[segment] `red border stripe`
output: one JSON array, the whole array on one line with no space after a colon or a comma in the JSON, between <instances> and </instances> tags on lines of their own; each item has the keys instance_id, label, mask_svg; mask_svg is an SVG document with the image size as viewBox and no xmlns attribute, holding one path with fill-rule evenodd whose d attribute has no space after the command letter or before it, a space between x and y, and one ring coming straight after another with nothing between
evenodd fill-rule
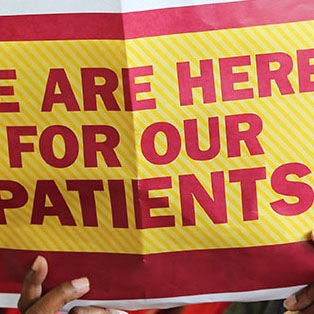
<instances>
[{"instance_id":1,"label":"red border stripe","mask_svg":"<svg viewBox=\"0 0 314 314\"><path fill-rule=\"evenodd\" d=\"M248 248L219 249L155 254L143 256L139 255L123 254L52 252L37 252L13 250L0 250L0 292L7 292L18 293L26 270L38 254L46 256L49 262L49 272L46 289L60 282L87 275L91 281L92 291L87 295L87 299L131 299L156 298L254 290L275 288L305 284L314 281L314 255L313 246L306 242L289 244Z\"/></svg>"},{"instance_id":2,"label":"red border stripe","mask_svg":"<svg viewBox=\"0 0 314 314\"><path fill-rule=\"evenodd\" d=\"M85 14L58 14L36 15L10 16L0 16L0 41L27 41L50 40L61 40L94 39L123 39L124 37L122 21L122 16L119 14L96 14L89 13Z\"/></svg>"},{"instance_id":3,"label":"red border stripe","mask_svg":"<svg viewBox=\"0 0 314 314\"><path fill-rule=\"evenodd\" d=\"M126 39L182 33L206 31L211 30L254 26L259 25L284 23L309 20L314 20L314 6L312 0L283 0L279 1L267 0L248 0L246 1L203 5L163 9L120 14L116 13L86 13L9 16L0 16L0 41L56 40L79 39Z\"/></svg>"}]
</instances>

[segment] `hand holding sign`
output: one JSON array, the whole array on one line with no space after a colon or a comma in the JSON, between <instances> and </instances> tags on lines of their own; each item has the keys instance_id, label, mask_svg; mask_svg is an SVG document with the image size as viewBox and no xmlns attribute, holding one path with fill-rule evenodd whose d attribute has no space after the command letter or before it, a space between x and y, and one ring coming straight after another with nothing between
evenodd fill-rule
<instances>
[{"instance_id":1,"label":"hand holding sign","mask_svg":"<svg viewBox=\"0 0 314 314\"><path fill-rule=\"evenodd\" d=\"M26 276L23 284L22 291L18 306L21 313L29 314L33 313L40 314L54 314L67 303L84 295L90 290L89 282L86 277L73 280L70 282L65 282L56 287L43 296L42 295L42 285L48 273L48 265L46 259L40 256L38 256L34 262L30 270ZM110 312L100 307L85 307L83 308L75 307L68 313L74 313L78 314L82 313L89 314L107 314ZM115 313L111 312L109 313L113 314Z\"/></svg>"}]
</instances>

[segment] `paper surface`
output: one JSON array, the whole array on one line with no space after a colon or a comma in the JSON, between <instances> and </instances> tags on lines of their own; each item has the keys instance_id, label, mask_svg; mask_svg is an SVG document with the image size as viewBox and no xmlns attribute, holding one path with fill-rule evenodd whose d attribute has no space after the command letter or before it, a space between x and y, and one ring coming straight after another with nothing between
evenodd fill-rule
<instances>
[{"instance_id":1,"label":"paper surface","mask_svg":"<svg viewBox=\"0 0 314 314\"><path fill-rule=\"evenodd\" d=\"M109 13L122 13L158 9L179 7L197 5L231 2L227 0L213 0L209 1L203 0L204 1L192 0L174 0L170 1L162 0L149 0L142 2L131 0L132 1L123 0L119 1L113 0L102 0L80 1L69 0L65 2L61 0L47 1L31 0L27 2L27 5L22 4L21 0L12 0L0 8L0 14L5 15L17 15L49 13L84 13L93 13L98 12ZM244 1L242 0L235 0L232 2L240 1Z\"/></svg>"},{"instance_id":2,"label":"paper surface","mask_svg":"<svg viewBox=\"0 0 314 314\"><path fill-rule=\"evenodd\" d=\"M1 266L0 289L4 299L7 293L18 294L25 271L37 254L46 256L51 266L46 288L78 276L89 276L93 290L85 297L92 302L99 301L109 307L130 308L158 307L197 302L243 299L243 292L256 291L249 300L282 297L292 290L279 290L284 287L298 287L313 281L314 252L308 241L313 219L313 70L314 48L312 42L314 6L310 1L282 1L274 6L269 0L226 2L175 2L159 10L152 1L151 7L136 7L132 1L122 15L109 3L99 12L99 2L91 2L90 12L86 13L86 2L77 1L75 9L42 10L44 1L36 13L32 4L24 12L4 13L0 20L5 27L0 37L1 56L0 79L1 159L0 242Z\"/></svg>"}]
</instances>

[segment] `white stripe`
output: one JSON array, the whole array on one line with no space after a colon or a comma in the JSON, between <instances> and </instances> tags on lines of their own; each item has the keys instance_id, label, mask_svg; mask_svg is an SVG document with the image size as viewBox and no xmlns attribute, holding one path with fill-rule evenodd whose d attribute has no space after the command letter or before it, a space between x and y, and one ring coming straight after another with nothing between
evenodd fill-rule
<instances>
[{"instance_id":1,"label":"white stripe","mask_svg":"<svg viewBox=\"0 0 314 314\"><path fill-rule=\"evenodd\" d=\"M101 12L118 13L141 11L163 8L172 7L188 6L192 5L216 3L229 2L244 1L242 0L195 0L146 0L144 1L134 0L70 0L10 0L0 0L0 15L16 15L31 14L54 13L84 13L92 12L97 13Z\"/></svg>"},{"instance_id":2,"label":"white stripe","mask_svg":"<svg viewBox=\"0 0 314 314\"><path fill-rule=\"evenodd\" d=\"M88 301L82 300L78 301L74 301L66 305L64 309L65 313L74 306L85 306L92 305L107 308L112 308L128 310L132 310L154 308L168 308L192 304L196 304L212 302L252 302L257 301L285 299L286 298L297 291L303 288L305 286L296 286L290 287L276 289L259 290L246 292L223 293L203 295L188 296L169 298L134 300L104 301Z\"/></svg>"},{"instance_id":3,"label":"white stripe","mask_svg":"<svg viewBox=\"0 0 314 314\"><path fill-rule=\"evenodd\" d=\"M18 294L11 294L1 293L0 296L0 308L15 308L17 307L17 303L20 295Z\"/></svg>"},{"instance_id":4,"label":"white stripe","mask_svg":"<svg viewBox=\"0 0 314 314\"><path fill-rule=\"evenodd\" d=\"M73 306L90 306L90 305L102 307L104 308L132 310L152 308L165 308L188 305L191 304L197 304L211 302L251 302L265 300L269 300L284 299L304 287L305 286L293 286L295 287L290 287L275 289L270 289L251 291L228 293L222 293L202 295L188 296L168 298L144 299L130 300L120 300L116 301L112 300L108 301L96 300L78 300L68 303L63 309L63 313L67 313ZM0 296L0 306L5 308L16 307L19 298L19 294L6 294L2 293Z\"/></svg>"},{"instance_id":5,"label":"white stripe","mask_svg":"<svg viewBox=\"0 0 314 314\"><path fill-rule=\"evenodd\" d=\"M216 3L222 3L231 2L244 1L242 0L232 0L234 1L226 0L213 0L209 1L209 0L205 1L189 0L171 0L173 1L165 0L147 0L143 1L133 0L122 0L123 6L122 4L123 12L141 11L153 9L174 7L178 7L196 5Z\"/></svg>"}]
</instances>

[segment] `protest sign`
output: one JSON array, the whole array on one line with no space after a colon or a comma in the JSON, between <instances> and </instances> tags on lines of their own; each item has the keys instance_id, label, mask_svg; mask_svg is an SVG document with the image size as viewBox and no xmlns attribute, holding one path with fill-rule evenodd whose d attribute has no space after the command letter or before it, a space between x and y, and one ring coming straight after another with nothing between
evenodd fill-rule
<instances>
[{"instance_id":1,"label":"protest sign","mask_svg":"<svg viewBox=\"0 0 314 314\"><path fill-rule=\"evenodd\" d=\"M50 267L47 288L66 280L83 276L89 276L92 289L83 302L127 309L172 306L179 304L224 300L253 300L283 297L299 287L314 280L314 254L308 240L313 224L313 132L314 50L312 38L314 23L314 6L311 0L274 2L269 0L249 1L175 1L165 4L152 1L143 4L94 1L75 1L72 8L58 0L51 9L44 1L33 5L11 1L11 5L1 9L0 120L1 155L0 244L0 302L2 306L16 302L24 273L38 253L47 257Z\"/></svg>"}]
</instances>

